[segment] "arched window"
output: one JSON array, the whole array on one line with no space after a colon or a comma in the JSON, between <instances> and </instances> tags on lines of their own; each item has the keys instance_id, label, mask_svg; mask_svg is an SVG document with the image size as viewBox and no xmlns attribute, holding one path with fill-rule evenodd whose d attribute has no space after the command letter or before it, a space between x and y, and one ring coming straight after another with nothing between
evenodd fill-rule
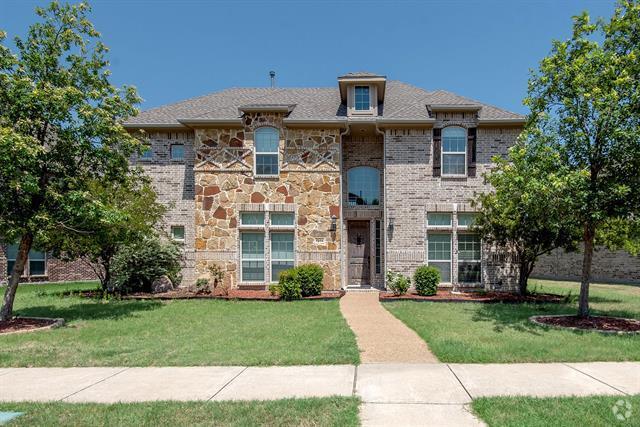
<instances>
[{"instance_id":1,"label":"arched window","mask_svg":"<svg viewBox=\"0 0 640 427\"><path fill-rule=\"evenodd\" d=\"M255 147L255 174L265 176L277 176L279 173L279 132L277 129L270 127L261 127L254 131Z\"/></svg>"},{"instance_id":2,"label":"arched window","mask_svg":"<svg viewBox=\"0 0 640 427\"><path fill-rule=\"evenodd\" d=\"M348 202L350 206L363 205L379 205L380 193L380 173L378 169L363 166L350 169L348 173Z\"/></svg>"},{"instance_id":3,"label":"arched window","mask_svg":"<svg viewBox=\"0 0 640 427\"><path fill-rule=\"evenodd\" d=\"M459 127L447 127L442 130L442 175L466 175L467 133L466 129Z\"/></svg>"}]
</instances>

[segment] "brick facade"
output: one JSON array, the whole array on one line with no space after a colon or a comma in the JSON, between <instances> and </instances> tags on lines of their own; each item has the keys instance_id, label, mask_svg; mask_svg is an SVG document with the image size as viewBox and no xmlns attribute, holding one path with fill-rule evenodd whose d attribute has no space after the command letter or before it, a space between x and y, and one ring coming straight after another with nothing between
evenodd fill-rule
<instances>
[{"instance_id":1,"label":"brick facade","mask_svg":"<svg viewBox=\"0 0 640 427\"><path fill-rule=\"evenodd\" d=\"M21 278L21 282L27 283L44 282L61 282L91 280L97 280L97 277L93 270L88 264L81 260L67 262L54 258L46 254L45 269L45 274L30 275L28 264L25 268L25 275ZM0 245L0 284L6 282L8 278L6 250L7 245Z\"/></svg>"}]
</instances>

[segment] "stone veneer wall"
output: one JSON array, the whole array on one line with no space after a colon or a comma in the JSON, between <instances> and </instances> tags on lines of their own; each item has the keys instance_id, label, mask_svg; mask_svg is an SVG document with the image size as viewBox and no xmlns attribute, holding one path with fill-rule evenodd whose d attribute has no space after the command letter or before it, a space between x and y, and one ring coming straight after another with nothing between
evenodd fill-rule
<instances>
[{"instance_id":1,"label":"stone veneer wall","mask_svg":"<svg viewBox=\"0 0 640 427\"><path fill-rule=\"evenodd\" d=\"M184 252L183 285L193 284L195 275L194 236L194 131L166 131L164 132L153 132L147 135L152 151L152 159L136 161L152 179L153 185L158 195L158 200L167 205L169 209L164 218L162 226L169 236L171 226L183 226L185 231ZM171 159L170 151L173 144L184 144L184 159Z\"/></svg>"},{"instance_id":2,"label":"stone veneer wall","mask_svg":"<svg viewBox=\"0 0 640 427\"><path fill-rule=\"evenodd\" d=\"M225 271L225 282L232 287L247 285L255 286L255 283L244 284L239 282L240 254L239 246L240 232L240 211L295 211L296 224L294 244L297 264L314 262L323 266L325 271L324 289L339 289L341 285L340 274L340 228L331 232L331 215L340 218L340 164L339 155L340 129L287 129L282 125L283 114L245 114L242 129L198 129L195 136L197 155L195 170L195 231L196 271L198 276L207 276L207 268L215 263ZM254 130L262 126L272 126L280 130L280 175L276 178L254 177ZM270 265L270 235L266 232L265 249L265 265ZM270 268L266 267L265 278L269 278ZM265 286L268 280L258 286Z\"/></svg>"},{"instance_id":3,"label":"stone veneer wall","mask_svg":"<svg viewBox=\"0 0 640 427\"><path fill-rule=\"evenodd\" d=\"M594 253L592 268L592 281L630 283L640 283L640 256L633 256L624 251L610 251L603 247L599 247ZM567 253L563 250L557 250L540 258L534 268L532 277L557 279L562 280L580 280L583 254L579 252Z\"/></svg>"},{"instance_id":4,"label":"stone veneer wall","mask_svg":"<svg viewBox=\"0 0 640 427\"><path fill-rule=\"evenodd\" d=\"M476 151L476 177L450 178L433 176L433 166L432 129L385 129L385 191L387 214L387 253L386 268L412 276L417 267L425 263L427 257L426 238L427 234L426 217L428 211L473 211L469 203L475 192L485 191L489 189L482 176L491 167L491 158L496 155L506 155L508 148L514 144L520 132L520 128L477 127ZM514 276L517 271L510 262L500 263L509 260L508 256L496 254L496 248L483 247L483 279L485 287L507 289L515 285ZM476 127L475 114L463 113L438 114L434 127L456 126ZM457 280L457 243L455 237L452 243L452 280ZM456 228L455 217L452 232Z\"/></svg>"}]
</instances>

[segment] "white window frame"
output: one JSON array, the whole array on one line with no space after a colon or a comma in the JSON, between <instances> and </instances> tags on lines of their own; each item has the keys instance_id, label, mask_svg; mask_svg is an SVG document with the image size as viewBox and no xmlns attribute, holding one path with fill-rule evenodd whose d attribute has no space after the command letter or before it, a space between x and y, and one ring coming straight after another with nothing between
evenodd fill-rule
<instances>
[{"instance_id":1,"label":"white window frame","mask_svg":"<svg viewBox=\"0 0 640 427\"><path fill-rule=\"evenodd\" d=\"M255 129L254 132L254 176L258 177L267 178L276 178L280 176L280 141L281 135L279 129L272 126L262 126ZM277 134L277 142L278 140L277 148L275 152L258 152L257 145L257 134L265 129L270 129L274 130ZM258 155L268 155L273 156L274 154L277 158L277 164L276 162L277 172L274 174L257 174L257 161Z\"/></svg>"},{"instance_id":2,"label":"white window frame","mask_svg":"<svg viewBox=\"0 0 640 427\"><path fill-rule=\"evenodd\" d=\"M428 212L426 217L427 227L429 229L443 229L450 230L452 229L453 221L453 213L451 212ZM430 224L429 219L429 214L443 214L449 215L450 220L449 224L441 225L434 224L434 225Z\"/></svg>"},{"instance_id":3,"label":"white window frame","mask_svg":"<svg viewBox=\"0 0 640 427\"><path fill-rule=\"evenodd\" d=\"M473 215L477 217L478 213L474 212L458 212L457 215L457 228L459 229L466 230L467 230L471 227L468 225L461 225L459 221L460 217L460 216L469 215Z\"/></svg>"},{"instance_id":4,"label":"white window frame","mask_svg":"<svg viewBox=\"0 0 640 427\"><path fill-rule=\"evenodd\" d=\"M467 156L468 148L468 129L460 126L448 126L441 129L441 157L440 161L441 167L441 176L446 177L466 177L468 169L468 160ZM445 146L444 142L447 129L463 129L465 134L464 139L464 152L460 152L456 151L454 152L444 150ZM452 155L464 155L464 173L459 174L455 174L445 173L445 165L444 160L445 154Z\"/></svg>"},{"instance_id":5,"label":"white window frame","mask_svg":"<svg viewBox=\"0 0 640 427\"><path fill-rule=\"evenodd\" d=\"M263 230L257 230L251 231L247 230L240 233L240 246L239 250L240 254L240 283L245 283L262 284L267 282L266 267L266 245L267 241L266 236L266 232ZM242 233L262 234L263 240L263 256L262 260L263 264L263 280L245 280L243 271L243 261L261 261L258 259L243 259L242 240Z\"/></svg>"},{"instance_id":6,"label":"white window frame","mask_svg":"<svg viewBox=\"0 0 640 427\"><path fill-rule=\"evenodd\" d=\"M458 280L458 284L461 285L474 286L482 283L482 265L483 249L483 245L482 240L477 233L467 232L462 232L457 234L456 238L458 239L457 245L458 249L457 266L458 271L457 272ZM479 259L471 261L467 260L460 260L460 251L459 244L460 236L464 235L474 235L479 237L480 252ZM460 279L459 268L461 263L472 263L477 263L480 267L480 281L476 282L462 282Z\"/></svg>"},{"instance_id":7,"label":"white window frame","mask_svg":"<svg viewBox=\"0 0 640 427\"><path fill-rule=\"evenodd\" d=\"M450 257L448 261L450 266L449 277L449 281L445 282L443 281L439 284L451 285L453 282L453 232L450 230L442 231L433 231L427 234L427 238L426 257L427 265L432 265L430 264L429 249L429 245L430 235L435 234L449 234L450 253ZM437 260L437 259L432 262L446 262L446 260Z\"/></svg>"},{"instance_id":8,"label":"white window frame","mask_svg":"<svg viewBox=\"0 0 640 427\"><path fill-rule=\"evenodd\" d=\"M279 230L271 231L269 233L270 252L271 256L269 268L269 283L277 283L277 281L274 282L272 277L273 271L273 263L279 261L292 262L293 268L297 267L296 266L296 258L295 254L296 250L296 245L295 230L290 230L286 231L277 229ZM274 234L292 234L292 243L293 245L292 258L290 259L273 258L273 242L272 235Z\"/></svg>"},{"instance_id":9,"label":"white window frame","mask_svg":"<svg viewBox=\"0 0 640 427\"><path fill-rule=\"evenodd\" d=\"M372 87L369 85L365 85L355 84L353 90L353 110L354 114L358 114L369 113L372 109L372 103L371 99L372 93ZM368 109L358 109L357 98L357 88L367 88L368 94Z\"/></svg>"},{"instance_id":10,"label":"white window frame","mask_svg":"<svg viewBox=\"0 0 640 427\"><path fill-rule=\"evenodd\" d=\"M270 229L281 230L286 231L295 229L296 221L296 217L294 212L270 212L269 215L269 227ZM275 215L283 215L286 214L293 216L293 220L292 224L287 224L279 225L273 224L272 217Z\"/></svg>"},{"instance_id":11,"label":"white window frame","mask_svg":"<svg viewBox=\"0 0 640 427\"><path fill-rule=\"evenodd\" d=\"M266 224L266 211L240 211L238 217L239 215L239 227L243 229L265 230ZM244 214L261 214L263 218L262 223L256 224L245 224L242 218Z\"/></svg>"},{"instance_id":12,"label":"white window frame","mask_svg":"<svg viewBox=\"0 0 640 427\"><path fill-rule=\"evenodd\" d=\"M171 239L177 242L184 242L186 238L186 227L183 225L175 224L170 226L170 231ZM174 229L178 229L176 228L182 228L183 234L183 238L176 238L174 235Z\"/></svg>"}]
</instances>

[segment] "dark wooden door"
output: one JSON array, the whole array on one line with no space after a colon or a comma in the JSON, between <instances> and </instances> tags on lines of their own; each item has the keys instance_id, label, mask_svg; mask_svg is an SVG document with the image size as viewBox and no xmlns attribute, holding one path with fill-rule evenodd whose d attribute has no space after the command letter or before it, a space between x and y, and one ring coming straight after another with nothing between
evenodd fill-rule
<instances>
[{"instance_id":1,"label":"dark wooden door","mask_svg":"<svg viewBox=\"0 0 640 427\"><path fill-rule=\"evenodd\" d=\"M356 286L370 285L370 230L368 221L349 221L348 226L348 249L349 271L349 285Z\"/></svg>"}]
</instances>

